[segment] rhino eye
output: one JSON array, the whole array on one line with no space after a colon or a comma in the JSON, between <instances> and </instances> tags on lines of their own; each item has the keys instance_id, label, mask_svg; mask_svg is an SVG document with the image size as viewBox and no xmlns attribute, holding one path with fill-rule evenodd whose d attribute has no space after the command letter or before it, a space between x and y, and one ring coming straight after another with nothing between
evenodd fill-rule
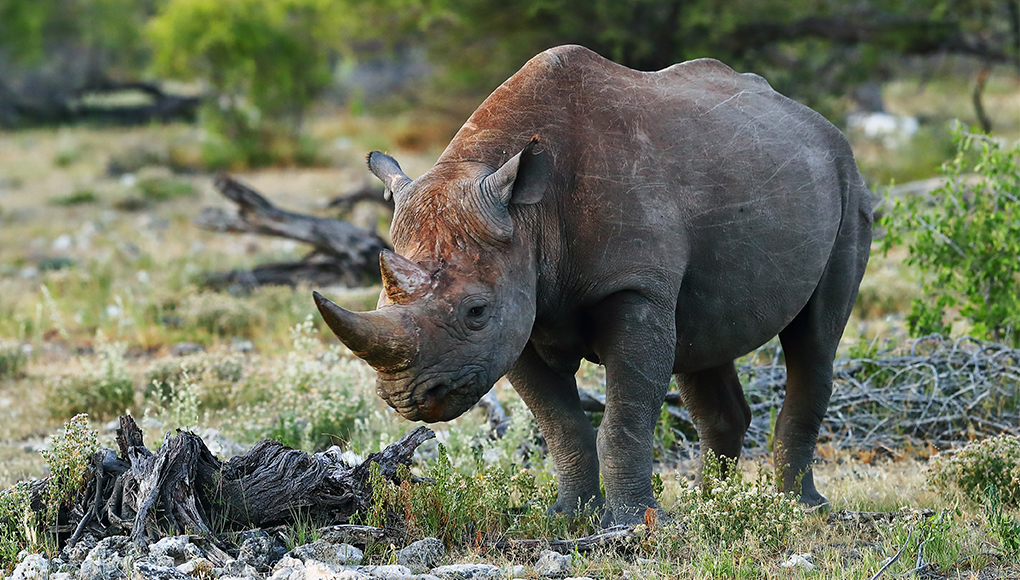
<instances>
[{"instance_id":1,"label":"rhino eye","mask_svg":"<svg viewBox=\"0 0 1020 580\"><path fill-rule=\"evenodd\" d=\"M477 302L469 306L465 312L465 323L471 330L478 330L485 326L488 321L489 316L487 304L483 302Z\"/></svg>"}]
</instances>

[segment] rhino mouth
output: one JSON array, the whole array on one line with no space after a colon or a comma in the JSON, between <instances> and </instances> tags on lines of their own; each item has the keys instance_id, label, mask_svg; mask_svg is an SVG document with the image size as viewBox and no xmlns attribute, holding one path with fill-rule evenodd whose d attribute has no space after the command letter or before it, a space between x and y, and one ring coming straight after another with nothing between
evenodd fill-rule
<instances>
[{"instance_id":1,"label":"rhino mouth","mask_svg":"<svg viewBox=\"0 0 1020 580\"><path fill-rule=\"evenodd\" d=\"M484 385L482 380L483 372L481 368L471 368L464 371L452 381L437 379L424 382L413 389L414 394L408 404L393 406L405 418L412 421L424 421L429 423L450 420L459 416L472 407L488 389L481 390Z\"/></svg>"}]
</instances>

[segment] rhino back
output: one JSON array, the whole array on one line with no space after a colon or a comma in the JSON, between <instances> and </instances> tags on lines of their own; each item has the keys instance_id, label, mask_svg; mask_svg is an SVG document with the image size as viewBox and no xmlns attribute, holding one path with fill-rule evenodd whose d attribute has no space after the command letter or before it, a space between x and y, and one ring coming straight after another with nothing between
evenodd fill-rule
<instances>
[{"instance_id":1,"label":"rhino back","mask_svg":"<svg viewBox=\"0 0 1020 580\"><path fill-rule=\"evenodd\" d=\"M580 47L559 47L537 56L491 95L459 132L440 161L467 160L484 162L496 167L518 151L532 135L539 134L557 169L558 183L544 208L546 219L540 221L544 269L540 274L538 326L562 326L563 318L583 316L583 311L615 292L630 290L677 306L677 370L695 370L733 359L768 340L789 323L811 296L827 262L843 216L854 213L866 194L847 142L840 132L817 113L779 94L757 75L739 74L715 60L699 59L647 74L620 66Z\"/></svg>"}]
</instances>

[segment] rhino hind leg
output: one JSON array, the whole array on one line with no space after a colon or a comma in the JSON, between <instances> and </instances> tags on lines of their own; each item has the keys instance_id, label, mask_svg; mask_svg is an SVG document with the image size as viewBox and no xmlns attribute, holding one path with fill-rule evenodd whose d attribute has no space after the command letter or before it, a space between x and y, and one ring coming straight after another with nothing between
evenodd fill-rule
<instances>
[{"instance_id":1,"label":"rhino hind leg","mask_svg":"<svg viewBox=\"0 0 1020 580\"><path fill-rule=\"evenodd\" d=\"M689 411L698 433L702 453L710 449L716 456L735 460L739 457L745 434L751 420L751 411L746 401L733 361L719 366L695 372L675 375L683 403ZM698 478L700 484L700 472Z\"/></svg>"},{"instance_id":2,"label":"rhino hind leg","mask_svg":"<svg viewBox=\"0 0 1020 580\"><path fill-rule=\"evenodd\" d=\"M509 380L535 417L555 462L559 478L558 500L550 509L550 515L558 513L578 515L588 512L600 513L604 503L599 484L599 469L594 428L580 405L574 374L579 362L567 360L554 362L557 370L541 356L530 342L507 376Z\"/></svg>"}]
</instances>

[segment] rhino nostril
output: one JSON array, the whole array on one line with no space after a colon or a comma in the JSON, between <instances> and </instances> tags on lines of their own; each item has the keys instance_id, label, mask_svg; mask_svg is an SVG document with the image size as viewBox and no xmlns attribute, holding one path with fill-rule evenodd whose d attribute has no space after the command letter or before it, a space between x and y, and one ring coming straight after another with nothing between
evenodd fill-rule
<instances>
[{"instance_id":1,"label":"rhino nostril","mask_svg":"<svg viewBox=\"0 0 1020 580\"><path fill-rule=\"evenodd\" d=\"M429 410L435 407L447 390L447 385L444 383L440 383L430 388L423 394L418 406L421 410Z\"/></svg>"}]
</instances>

